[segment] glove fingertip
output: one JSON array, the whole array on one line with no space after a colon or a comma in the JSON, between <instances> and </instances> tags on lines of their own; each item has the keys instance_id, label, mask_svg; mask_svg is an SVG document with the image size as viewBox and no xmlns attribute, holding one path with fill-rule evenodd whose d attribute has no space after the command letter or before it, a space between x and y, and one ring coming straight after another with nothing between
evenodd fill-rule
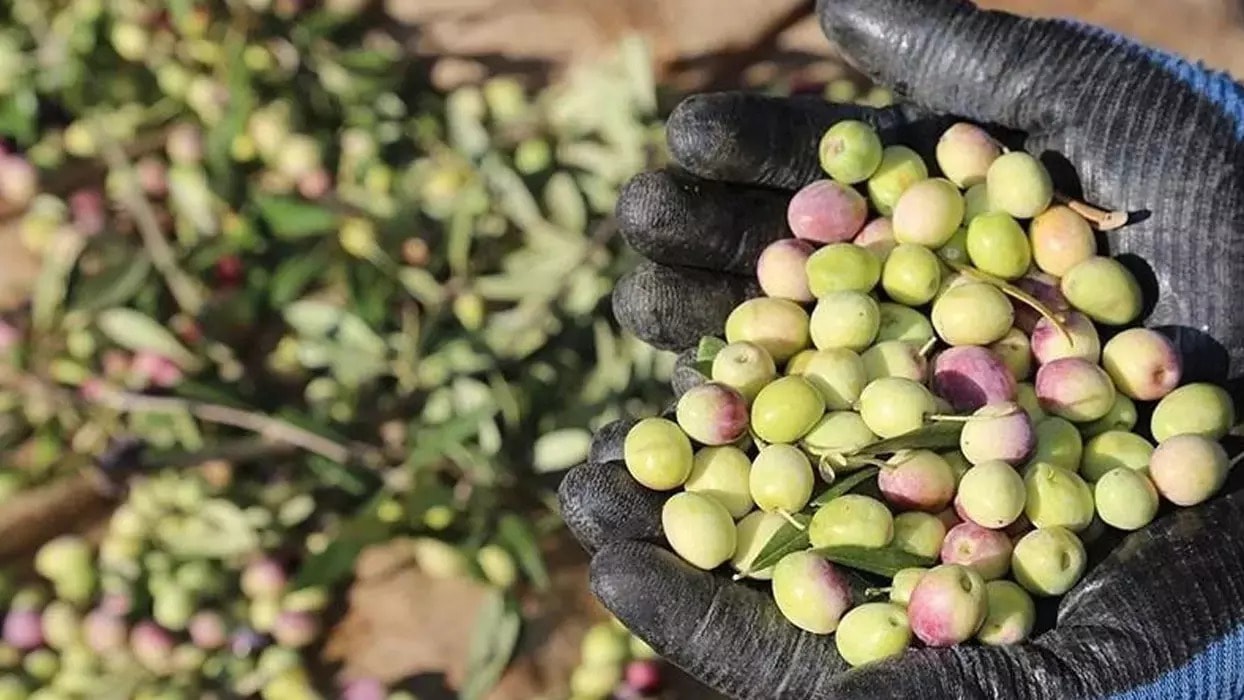
<instances>
[{"instance_id":1,"label":"glove fingertip","mask_svg":"<svg viewBox=\"0 0 1244 700\"><path fill-rule=\"evenodd\" d=\"M624 465L618 462L588 463L574 468L567 473L558 490L559 502L563 518L571 532L591 552L611 542L633 539L640 540L658 540L661 536L660 513L668 494L650 490L640 485L632 478Z\"/></svg>"},{"instance_id":2,"label":"glove fingertip","mask_svg":"<svg viewBox=\"0 0 1244 700\"><path fill-rule=\"evenodd\" d=\"M631 419L612 421L594 434L590 445L587 459L589 463L600 463L616 461L622 461L624 457L624 447L625 437L630 429L638 421Z\"/></svg>"}]
</instances>

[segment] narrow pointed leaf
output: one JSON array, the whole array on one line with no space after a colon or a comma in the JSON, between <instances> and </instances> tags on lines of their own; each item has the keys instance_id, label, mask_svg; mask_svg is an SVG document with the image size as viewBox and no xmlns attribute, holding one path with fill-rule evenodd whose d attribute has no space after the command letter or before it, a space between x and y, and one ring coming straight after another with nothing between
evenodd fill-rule
<instances>
[{"instance_id":1,"label":"narrow pointed leaf","mask_svg":"<svg viewBox=\"0 0 1244 700\"><path fill-rule=\"evenodd\" d=\"M869 479L876 477L879 471L877 467L870 467L841 478L825 491L814 499L810 504L814 507L819 507L839 497L848 493L853 489Z\"/></svg>"},{"instance_id":2,"label":"narrow pointed leaf","mask_svg":"<svg viewBox=\"0 0 1244 700\"><path fill-rule=\"evenodd\" d=\"M714 336L703 336L700 341L696 353L695 365L697 370L706 377L711 375L712 364L716 356L727 344L724 340Z\"/></svg>"},{"instance_id":3,"label":"narrow pointed leaf","mask_svg":"<svg viewBox=\"0 0 1244 700\"><path fill-rule=\"evenodd\" d=\"M809 537L806 529L800 530L787 522L771 537L752 564L748 571L762 571L774 565L788 554L805 550L810 546ZM795 520L806 526L812 517L801 514L797 514L793 516Z\"/></svg>"},{"instance_id":4,"label":"narrow pointed leaf","mask_svg":"<svg viewBox=\"0 0 1244 700\"><path fill-rule=\"evenodd\" d=\"M843 545L812 550L817 554L832 562L848 568L890 578L902 569L914 567L926 567L933 564L935 560L909 553L895 547L873 548Z\"/></svg>"},{"instance_id":5,"label":"narrow pointed leaf","mask_svg":"<svg viewBox=\"0 0 1244 700\"><path fill-rule=\"evenodd\" d=\"M958 446L960 433L964 424L960 422L943 421L932 423L914 431L892 438L873 443L850 453L847 457L860 458L889 454L910 449L945 449Z\"/></svg>"}]
</instances>

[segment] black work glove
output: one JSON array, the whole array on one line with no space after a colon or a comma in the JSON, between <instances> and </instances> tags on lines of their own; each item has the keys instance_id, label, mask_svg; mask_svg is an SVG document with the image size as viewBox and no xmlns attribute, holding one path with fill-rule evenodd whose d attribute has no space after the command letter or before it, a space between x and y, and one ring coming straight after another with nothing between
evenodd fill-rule
<instances>
[{"instance_id":1,"label":"black work glove","mask_svg":"<svg viewBox=\"0 0 1244 700\"><path fill-rule=\"evenodd\" d=\"M928 147L944 123L925 115L952 115L1017 132L1016 145L1038 155L1062 154L1070 168L1051 167L1057 180L1074 169L1086 200L1130 212L1137 223L1103 237L1148 288L1148 325L1166 327L1185 356L1186 380L1224 381L1244 368L1244 309L1235 308L1244 268L1239 242L1244 232L1241 145L1244 140L1244 91L1228 79L1091 27L980 11L964 0L822 0L818 9L825 32L858 67L914 105L875 112L808 99L776 99L735 93L690 98L669 118L669 144L680 169L641 175L626 187L617 209L626 238L648 261L617 286L613 303L620 319L649 343L684 350L705 334L719 334L730 309L758 291L750 275L764 244L787 235L784 212L792 190L820 177L816 145L827 126L842 118L867 118L893 140ZM1235 493L1166 517L1128 538L1060 602L1055 628L1020 646L912 650L900 658L848 671L830 637L805 634L783 619L766 588L693 569L661 547L660 508L667 495L646 490L631 479L621 460L626 424L614 424L597 435L588 463L569 472L560 491L566 521L592 553L592 589L611 611L666 658L708 684L738 698L1062 698L1111 696L1177 698L1241 697L1244 689L1244 496ZM676 390L696 380L686 366L675 379Z\"/></svg>"}]
</instances>

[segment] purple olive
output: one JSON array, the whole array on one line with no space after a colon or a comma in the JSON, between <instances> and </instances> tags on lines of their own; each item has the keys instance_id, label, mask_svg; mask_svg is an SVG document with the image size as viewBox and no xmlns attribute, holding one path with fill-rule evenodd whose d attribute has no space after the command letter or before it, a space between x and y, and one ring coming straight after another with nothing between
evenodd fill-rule
<instances>
[{"instance_id":1,"label":"purple olive","mask_svg":"<svg viewBox=\"0 0 1244 700\"><path fill-rule=\"evenodd\" d=\"M1006 364L993 352L981 346L959 346L950 348L938 354L933 363L932 381L934 392L948 401L956 410L975 410L988 404L1014 401L1016 394L1016 381Z\"/></svg>"}]
</instances>

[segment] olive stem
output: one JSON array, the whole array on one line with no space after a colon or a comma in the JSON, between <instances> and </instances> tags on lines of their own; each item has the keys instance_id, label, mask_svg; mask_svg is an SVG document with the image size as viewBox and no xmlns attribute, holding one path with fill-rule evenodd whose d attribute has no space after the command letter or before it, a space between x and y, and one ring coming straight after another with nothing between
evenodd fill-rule
<instances>
[{"instance_id":1,"label":"olive stem","mask_svg":"<svg viewBox=\"0 0 1244 700\"><path fill-rule=\"evenodd\" d=\"M873 598L881 596L887 596L892 592L892 587L889 586L885 587L870 587L865 589L863 593L866 598Z\"/></svg>"},{"instance_id":2,"label":"olive stem","mask_svg":"<svg viewBox=\"0 0 1244 700\"><path fill-rule=\"evenodd\" d=\"M1244 461L1244 452L1240 453L1231 459L1228 465L1228 471L1233 470L1235 466L1242 461Z\"/></svg>"},{"instance_id":3,"label":"olive stem","mask_svg":"<svg viewBox=\"0 0 1244 700\"><path fill-rule=\"evenodd\" d=\"M1065 205L1070 209L1095 225L1099 231L1113 231L1127 224L1128 216L1125 212L1104 210L1082 201L1073 199L1061 193L1056 193L1056 201Z\"/></svg>"},{"instance_id":4,"label":"olive stem","mask_svg":"<svg viewBox=\"0 0 1244 700\"><path fill-rule=\"evenodd\" d=\"M1070 343L1074 342L1064 322L1057 317L1050 309L1033 296L1004 280L967 265L946 260L946 264L956 271L980 282L991 284L1007 295L1022 302L1039 313L1043 317L1050 321L1060 333L1064 339Z\"/></svg>"},{"instance_id":5,"label":"olive stem","mask_svg":"<svg viewBox=\"0 0 1244 700\"><path fill-rule=\"evenodd\" d=\"M973 416L948 415L946 414L933 414L926 417L930 420L937 422L958 422L965 423L973 420Z\"/></svg>"},{"instance_id":6,"label":"olive stem","mask_svg":"<svg viewBox=\"0 0 1244 700\"><path fill-rule=\"evenodd\" d=\"M775 512L784 519L792 526L801 532L806 530L806 526L794 518L792 514L785 509L777 509Z\"/></svg>"},{"instance_id":7,"label":"olive stem","mask_svg":"<svg viewBox=\"0 0 1244 700\"><path fill-rule=\"evenodd\" d=\"M927 357L929 352L936 346L937 342L936 335L927 341L920 349L919 354L922 357Z\"/></svg>"}]
</instances>

